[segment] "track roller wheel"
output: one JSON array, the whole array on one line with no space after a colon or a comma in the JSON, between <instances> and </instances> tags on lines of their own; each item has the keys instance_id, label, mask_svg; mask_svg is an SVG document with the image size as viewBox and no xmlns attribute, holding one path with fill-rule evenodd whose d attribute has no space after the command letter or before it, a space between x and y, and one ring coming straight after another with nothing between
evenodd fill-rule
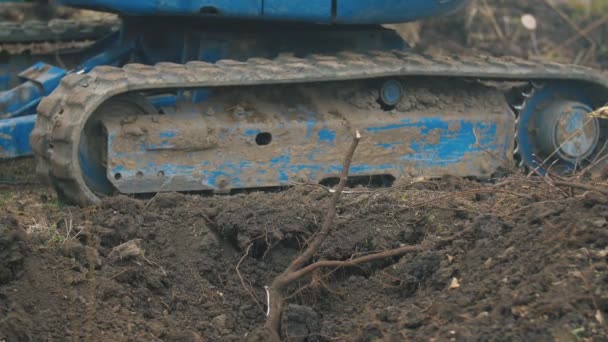
<instances>
[{"instance_id":1,"label":"track roller wheel","mask_svg":"<svg viewBox=\"0 0 608 342\"><path fill-rule=\"evenodd\" d=\"M594 99L582 88L575 85L557 84L552 84L536 89L526 96L528 98L519 115L516 136L518 148L517 153L522 165L543 174L550 172L560 174L572 173L590 167L604 159L608 152L607 132L606 123L599 119L588 115L595 109Z\"/></svg>"}]
</instances>

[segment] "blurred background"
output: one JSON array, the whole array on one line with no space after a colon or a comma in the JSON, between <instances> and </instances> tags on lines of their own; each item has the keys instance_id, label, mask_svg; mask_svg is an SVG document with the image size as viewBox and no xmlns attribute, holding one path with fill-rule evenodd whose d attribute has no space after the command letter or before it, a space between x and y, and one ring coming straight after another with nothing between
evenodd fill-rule
<instances>
[{"instance_id":1,"label":"blurred background","mask_svg":"<svg viewBox=\"0 0 608 342\"><path fill-rule=\"evenodd\" d=\"M564 62L600 67L608 67L608 0L473 0L472 4L464 11L450 17L417 23L398 25L393 25L416 49L426 52L440 53L512 55L534 59L547 59ZM24 3L25 9L19 8L0 11L0 21L21 21L35 19L49 19L53 18L90 20L105 16L105 14L74 10L52 6L55 0L0 0L0 3ZM34 3L37 10L33 12L27 3Z\"/></svg>"},{"instance_id":2,"label":"blurred background","mask_svg":"<svg viewBox=\"0 0 608 342\"><path fill-rule=\"evenodd\" d=\"M474 0L466 11L450 17L418 23L393 26L418 50L431 53L488 54L499 56L511 55L534 59L552 60L604 68L608 67L608 0Z\"/></svg>"}]
</instances>

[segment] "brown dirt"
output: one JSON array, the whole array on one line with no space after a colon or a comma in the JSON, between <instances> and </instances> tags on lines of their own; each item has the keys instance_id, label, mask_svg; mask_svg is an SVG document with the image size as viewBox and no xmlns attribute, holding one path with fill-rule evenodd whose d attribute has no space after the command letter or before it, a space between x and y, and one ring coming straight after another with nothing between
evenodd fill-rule
<instances>
[{"instance_id":1,"label":"brown dirt","mask_svg":"<svg viewBox=\"0 0 608 342\"><path fill-rule=\"evenodd\" d=\"M608 264L608 198L592 191L569 196L545 183L513 178L501 186L449 178L435 183L425 183L398 190L346 195L342 202L336 228L317 258L347 259L352 256L451 235L472 226L472 233L437 249L356 268L322 273L319 283L306 279L292 288L294 294L283 324L285 336L294 341L356 340L369 342L381 337L396 341L407 339L506 340L575 340L583 338L608 338L603 318L608 312ZM67 337L106 340L238 341L264 321L265 286L271 282L272 276L283 269L313 231L319 227L329 193L319 188L301 187L278 193L258 193L209 197L165 193L145 202L121 196L105 200L101 205L89 209L57 208L63 219L55 224L56 235L19 219L23 214L9 206L0 219L0 302L0 336L9 341L63 340ZM110 253L117 246L130 241L142 249L119 258ZM461 287L449 289L455 278ZM236 271L239 260L241 279Z\"/></svg>"},{"instance_id":2,"label":"brown dirt","mask_svg":"<svg viewBox=\"0 0 608 342\"><path fill-rule=\"evenodd\" d=\"M326 270L293 286L282 324L284 339L291 341L515 340L590 341L608 340L605 318L608 313L608 199L602 194L555 187L542 180L514 176L495 184L452 178L404 185L388 190L345 195L340 204L336 227L316 259L341 259L442 237L471 228L470 234L432 250L349 269ZM144 201L121 196L105 200L100 206L83 209L62 206L48 189L30 184L33 168L25 161L0 165L0 341L98 340L103 341L238 341L264 322L265 287L289 262L321 223L330 195L322 188L300 187L276 193L253 193L213 197L165 193ZM529 38L519 35L509 47L492 37L492 27L482 23L469 30L462 29L463 22L453 18L423 25L418 49L436 49L438 40L452 52L530 55ZM550 17L542 2L495 0L494 4L514 17L529 11L543 18ZM552 16L553 33L539 33L539 44L544 49L572 34ZM604 64L600 53L584 62L593 65ZM116 253L116 246L129 246Z\"/></svg>"}]
</instances>

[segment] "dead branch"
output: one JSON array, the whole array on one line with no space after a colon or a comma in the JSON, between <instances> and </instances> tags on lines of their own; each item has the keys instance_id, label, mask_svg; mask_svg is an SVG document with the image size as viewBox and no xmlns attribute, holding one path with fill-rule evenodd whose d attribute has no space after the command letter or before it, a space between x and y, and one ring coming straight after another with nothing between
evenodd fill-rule
<instances>
[{"instance_id":1,"label":"dead branch","mask_svg":"<svg viewBox=\"0 0 608 342\"><path fill-rule=\"evenodd\" d=\"M608 196L608 189L605 189L601 187L595 186L579 183L563 181L558 181L556 180L552 182L557 186L560 186L573 188L582 190L591 191L595 191L599 192Z\"/></svg>"},{"instance_id":2,"label":"dead branch","mask_svg":"<svg viewBox=\"0 0 608 342\"><path fill-rule=\"evenodd\" d=\"M472 228L467 228L449 237L435 240L427 240L419 245L409 245L385 251L377 252L360 257L342 261L336 260L325 260L316 262L307 266L296 272L290 274L288 278L293 282L321 268L339 268L356 266L361 264L383 259L400 256L413 252L418 252L440 248L472 232Z\"/></svg>"},{"instance_id":3,"label":"dead branch","mask_svg":"<svg viewBox=\"0 0 608 342\"><path fill-rule=\"evenodd\" d=\"M243 262L245 259L249 254L250 250L253 245L253 243L252 243L247 246L245 253L240 259L235 268L236 271L242 286L257 305L263 313L265 311L264 310L258 299L255 295L255 293L251 288L245 281L240 271L240 267Z\"/></svg>"},{"instance_id":4,"label":"dead branch","mask_svg":"<svg viewBox=\"0 0 608 342\"><path fill-rule=\"evenodd\" d=\"M299 255L287 268L284 272L275 277L269 290L269 294L270 306L265 328L274 332L278 335L280 330L280 320L283 308L286 288L295 278L291 275L302 269L312 258L317 253L329 234L336 216L336 206L341 194L345 187L348 179L349 171L353 156L361 138L359 131L356 131L343 163L343 169L340 177L340 181L330 201L328 210L321 228L313 237L306 250Z\"/></svg>"},{"instance_id":5,"label":"dead branch","mask_svg":"<svg viewBox=\"0 0 608 342\"><path fill-rule=\"evenodd\" d=\"M288 274L301 268L316 254L329 233L336 215L336 205L347 183L350 166L352 162L352 158L361 138L361 134L357 131L352 143L347 153L339 183L330 201L328 210L326 214L322 228L316 235L305 251L293 261L286 271Z\"/></svg>"},{"instance_id":6,"label":"dead branch","mask_svg":"<svg viewBox=\"0 0 608 342\"><path fill-rule=\"evenodd\" d=\"M423 246L411 246L407 245L399 248L373 254L362 257L344 261L328 260L319 261L309 265L296 272L291 273L287 279L291 282L303 277L320 268L325 268L332 267L337 268L354 266L373 261L402 255L413 252L419 252L423 250Z\"/></svg>"},{"instance_id":7,"label":"dead branch","mask_svg":"<svg viewBox=\"0 0 608 342\"><path fill-rule=\"evenodd\" d=\"M329 206L322 225L318 232L312 236L305 250L297 257L291 263L283 272L275 277L270 287L266 287L268 308L267 319L264 327L255 331L251 336L261 333L275 337L280 335L280 321L286 298L286 291L289 285L310 274L322 268L334 268L351 267L377 260L401 256L413 252L420 252L424 250L439 248L471 232L471 228L466 229L448 238L432 240L428 238L418 245L410 245L357 257L353 257L348 260L324 260L310 263L315 254L319 251L331 231L336 215L336 206L348 180L349 171L353 156L361 138L361 134L357 131L345 157L339 183L330 201Z\"/></svg>"},{"instance_id":8,"label":"dead branch","mask_svg":"<svg viewBox=\"0 0 608 342\"><path fill-rule=\"evenodd\" d=\"M604 25L608 23L608 17L603 17L588 25L586 28L582 29L580 33L566 40L560 44L552 48L552 49L545 53L545 55L552 55L567 48L572 44L580 39L581 34L587 36Z\"/></svg>"}]
</instances>

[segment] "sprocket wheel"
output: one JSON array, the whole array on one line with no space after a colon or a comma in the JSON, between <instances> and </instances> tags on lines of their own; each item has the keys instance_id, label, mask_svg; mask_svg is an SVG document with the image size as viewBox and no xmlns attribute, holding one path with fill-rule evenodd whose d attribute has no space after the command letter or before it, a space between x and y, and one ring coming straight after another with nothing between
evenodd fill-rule
<instances>
[{"instance_id":1,"label":"sprocket wheel","mask_svg":"<svg viewBox=\"0 0 608 342\"><path fill-rule=\"evenodd\" d=\"M591 95L583 88L575 85L554 83L541 86L532 85L529 91L523 94L524 102L520 109L517 121L516 136L517 149L516 156L520 161L520 165L540 174L544 174L548 172L560 174L572 173L593 165L608 154L608 137L606 123L599 119L588 115L598 106Z\"/></svg>"}]
</instances>

